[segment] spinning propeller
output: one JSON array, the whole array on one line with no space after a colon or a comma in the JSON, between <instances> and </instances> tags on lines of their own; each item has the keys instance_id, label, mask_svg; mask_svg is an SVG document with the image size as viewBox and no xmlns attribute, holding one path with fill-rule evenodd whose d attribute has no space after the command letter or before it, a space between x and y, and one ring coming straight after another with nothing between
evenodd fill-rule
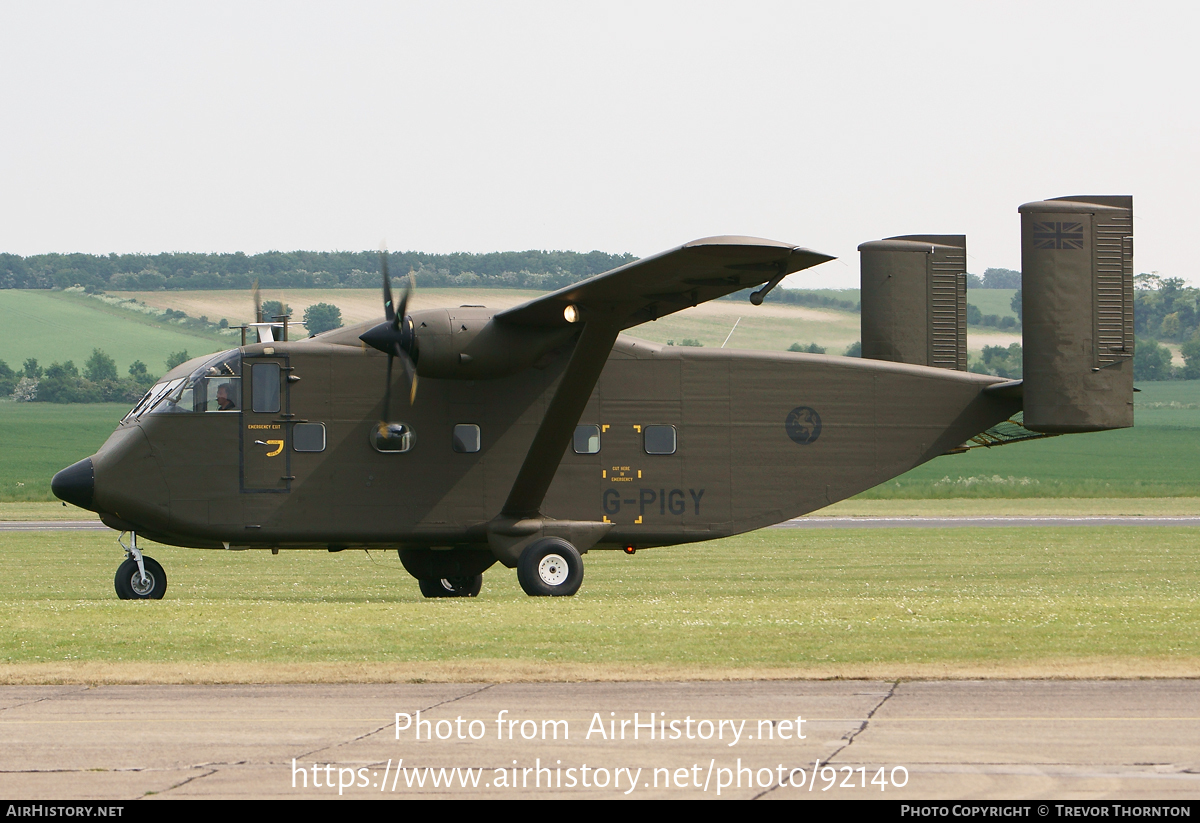
<instances>
[{"instance_id":1,"label":"spinning propeller","mask_svg":"<svg viewBox=\"0 0 1200 823\"><path fill-rule=\"evenodd\" d=\"M387 380L385 390L382 426L387 424L389 414L393 361L396 356L402 359L409 388L410 404L414 402L417 389L417 377L415 363L416 344L412 319L405 314L408 301L415 288L415 280L411 272L401 293L399 305L395 307L388 272L388 260L386 251L380 253L386 321L372 328L359 337L363 342L388 355Z\"/></svg>"}]
</instances>

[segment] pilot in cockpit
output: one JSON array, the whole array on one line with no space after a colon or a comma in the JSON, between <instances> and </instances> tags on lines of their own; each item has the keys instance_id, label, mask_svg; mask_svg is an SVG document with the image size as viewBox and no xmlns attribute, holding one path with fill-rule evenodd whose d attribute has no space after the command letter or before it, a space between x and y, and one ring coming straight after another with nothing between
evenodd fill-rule
<instances>
[{"instance_id":1,"label":"pilot in cockpit","mask_svg":"<svg viewBox=\"0 0 1200 823\"><path fill-rule=\"evenodd\" d=\"M230 383L224 383L217 386L216 398L218 410L225 411L237 410L236 402L233 396L235 391Z\"/></svg>"}]
</instances>

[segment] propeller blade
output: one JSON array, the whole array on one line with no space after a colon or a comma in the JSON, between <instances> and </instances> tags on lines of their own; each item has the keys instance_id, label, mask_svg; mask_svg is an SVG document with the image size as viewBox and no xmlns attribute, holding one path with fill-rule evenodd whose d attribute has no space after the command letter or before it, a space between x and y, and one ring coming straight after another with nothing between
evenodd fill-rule
<instances>
[{"instance_id":1,"label":"propeller blade","mask_svg":"<svg viewBox=\"0 0 1200 823\"><path fill-rule=\"evenodd\" d=\"M381 427L385 426L388 420L389 414L392 372L394 356L389 353L388 357L387 376L385 386L385 393L382 420L381 421Z\"/></svg>"},{"instance_id":2,"label":"propeller blade","mask_svg":"<svg viewBox=\"0 0 1200 823\"><path fill-rule=\"evenodd\" d=\"M398 317L402 318L406 315L407 305L409 300L415 290L415 276L410 268L405 288L401 295L398 311Z\"/></svg>"},{"instance_id":3,"label":"propeller blade","mask_svg":"<svg viewBox=\"0 0 1200 823\"><path fill-rule=\"evenodd\" d=\"M388 257L386 249L380 251L381 270L382 274L385 315L387 320L394 323L397 317L403 317L403 310L398 315L394 308L393 298L388 270Z\"/></svg>"},{"instance_id":4,"label":"propeller blade","mask_svg":"<svg viewBox=\"0 0 1200 823\"><path fill-rule=\"evenodd\" d=\"M415 365L407 353L402 350L401 355L404 364L406 377L409 384L409 395L410 405L415 404L415 397L417 392L418 376L416 372Z\"/></svg>"},{"instance_id":5,"label":"propeller blade","mask_svg":"<svg viewBox=\"0 0 1200 823\"><path fill-rule=\"evenodd\" d=\"M254 312L255 322L259 323L263 322L261 297L259 287L259 281L255 279L252 289L252 298L254 306Z\"/></svg>"},{"instance_id":6,"label":"propeller blade","mask_svg":"<svg viewBox=\"0 0 1200 823\"><path fill-rule=\"evenodd\" d=\"M380 433L387 427L390 410L390 398L394 358L399 356L403 361L404 373L409 389L409 404L415 403L417 388L417 372L410 348L415 343L412 329L406 318L407 305L415 289L415 277L411 271L401 292L399 306L393 305L394 298L390 284L386 250L381 250L380 265L383 282L383 291L386 320L363 333L360 338L364 343L388 355L388 363L383 411L383 420L380 424Z\"/></svg>"}]
</instances>

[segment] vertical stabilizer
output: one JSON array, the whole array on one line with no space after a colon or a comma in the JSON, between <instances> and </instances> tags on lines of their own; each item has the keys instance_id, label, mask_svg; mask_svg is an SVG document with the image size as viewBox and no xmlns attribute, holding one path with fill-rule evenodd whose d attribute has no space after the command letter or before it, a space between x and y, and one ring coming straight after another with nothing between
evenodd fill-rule
<instances>
[{"instance_id":1,"label":"vertical stabilizer","mask_svg":"<svg viewBox=\"0 0 1200 823\"><path fill-rule=\"evenodd\" d=\"M1050 433L1087 432L1133 426L1133 345L1132 196L1074 196L1024 204L1020 208L1022 231L1022 297L1024 426L1032 430Z\"/></svg>"},{"instance_id":2,"label":"vertical stabilizer","mask_svg":"<svg viewBox=\"0 0 1200 823\"><path fill-rule=\"evenodd\" d=\"M967 370L966 327L966 237L961 235L911 235L860 244L862 357L866 358L960 370Z\"/></svg>"}]
</instances>

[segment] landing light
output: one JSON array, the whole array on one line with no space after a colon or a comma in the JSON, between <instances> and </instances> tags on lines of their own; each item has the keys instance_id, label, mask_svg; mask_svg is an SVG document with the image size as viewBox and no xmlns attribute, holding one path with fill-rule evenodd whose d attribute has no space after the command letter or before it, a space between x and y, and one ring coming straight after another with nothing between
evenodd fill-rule
<instances>
[{"instance_id":1,"label":"landing light","mask_svg":"<svg viewBox=\"0 0 1200 823\"><path fill-rule=\"evenodd\" d=\"M573 305L568 305L564 310L564 318L570 323L574 323L578 321L579 317L579 310Z\"/></svg>"}]
</instances>

